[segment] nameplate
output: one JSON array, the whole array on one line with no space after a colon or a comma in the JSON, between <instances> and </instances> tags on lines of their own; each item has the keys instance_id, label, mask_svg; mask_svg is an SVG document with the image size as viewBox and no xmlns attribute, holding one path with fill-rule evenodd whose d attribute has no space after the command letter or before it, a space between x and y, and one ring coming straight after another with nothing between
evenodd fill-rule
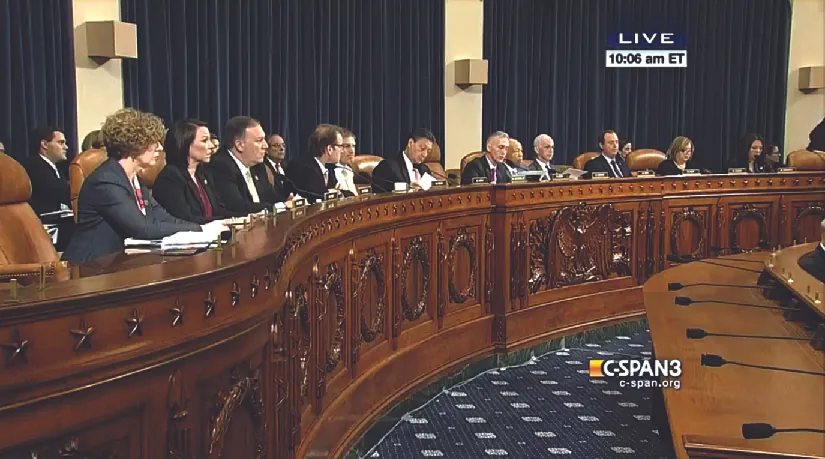
<instances>
[{"instance_id":1,"label":"nameplate","mask_svg":"<svg viewBox=\"0 0 825 459\"><path fill-rule=\"evenodd\" d=\"M777 172L782 173L784 173L795 172L795 168L791 167L782 167L778 169Z\"/></svg>"},{"instance_id":2,"label":"nameplate","mask_svg":"<svg viewBox=\"0 0 825 459\"><path fill-rule=\"evenodd\" d=\"M371 186L357 186L357 191L359 195L368 195L373 193L372 188Z\"/></svg>"},{"instance_id":3,"label":"nameplate","mask_svg":"<svg viewBox=\"0 0 825 459\"><path fill-rule=\"evenodd\" d=\"M306 212L306 207L302 207L298 209L293 209L292 214L291 214L293 219L296 218L302 217L304 216Z\"/></svg>"},{"instance_id":4,"label":"nameplate","mask_svg":"<svg viewBox=\"0 0 825 459\"><path fill-rule=\"evenodd\" d=\"M637 172L637 176L651 176L655 175L654 171L650 170L642 170Z\"/></svg>"},{"instance_id":5,"label":"nameplate","mask_svg":"<svg viewBox=\"0 0 825 459\"><path fill-rule=\"evenodd\" d=\"M514 183L522 182L526 182L527 177L519 175L517 175L511 177L511 182Z\"/></svg>"},{"instance_id":6,"label":"nameplate","mask_svg":"<svg viewBox=\"0 0 825 459\"><path fill-rule=\"evenodd\" d=\"M489 179L484 177L474 177L472 180L472 184L485 184L489 183Z\"/></svg>"},{"instance_id":7,"label":"nameplate","mask_svg":"<svg viewBox=\"0 0 825 459\"><path fill-rule=\"evenodd\" d=\"M743 174L747 173L745 168L729 168L728 170L728 174Z\"/></svg>"},{"instance_id":8,"label":"nameplate","mask_svg":"<svg viewBox=\"0 0 825 459\"><path fill-rule=\"evenodd\" d=\"M394 192L405 192L409 190L409 184L404 182L395 182L394 185Z\"/></svg>"},{"instance_id":9,"label":"nameplate","mask_svg":"<svg viewBox=\"0 0 825 459\"><path fill-rule=\"evenodd\" d=\"M303 198L295 198L293 201L293 208L297 209L298 208L305 207L306 205L306 200Z\"/></svg>"},{"instance_id":10,"label":"nameplate","mask_svg":"<svg viewBox=\"0 0 825 459\"><path fill-rule=\"evenodd\" d=\"M446 180L435 180L431 182L431 187L447 187L448 185Z\"/></svg>"},{"instance_id":11,"label":"nameplate","mask_svg":"<svg viewBox=\"0 0 825 459\"><path fill-rule=\"evenodd\" d=\"M609 174L606 172L593 172L592 174L592 178L605 178L609 177Z\"/></svg>"},{"instance_id":12,"label":"nameplate","mask_svg":"<svg viewBox=\"0 0 825 459\"><path fill-rule=\"evenodd\" d=\"M683 175L700 175L700 170L698 169L686 169L683 171Z\"/></svg>"},{"instance_id":13,"label":"nameplate","mask_svg":"<svg viewBox=\"0 0 825 459\"><path fill-rule=\"evenodd\" d=\"M329 191L324 194L324 201L328 202L332 201L336 201L338 200L340 195L338 191Z\"/></svg>"},{"instance_id":14,"label":"nameplate","mask_svg":"<svg viewBox=\"0 0 825 459\"><path fill-rule=\"evenodd\" d=\"M553 177L548 177L552 180L568 180L571 178L562 173L556 173L551 176Z\"/></svg>"}]
</instances>

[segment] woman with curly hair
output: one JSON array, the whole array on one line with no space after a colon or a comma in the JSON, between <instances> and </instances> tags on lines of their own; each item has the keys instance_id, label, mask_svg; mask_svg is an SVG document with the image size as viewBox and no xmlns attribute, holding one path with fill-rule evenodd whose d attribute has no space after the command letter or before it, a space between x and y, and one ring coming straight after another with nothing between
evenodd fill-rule
<instances>
[{"instance_id":1,"label":"woman with curly hair","mask_svg":"<svg viewBox=\"0 0 825 459\"><path fill-rule=\"evenodd\" d=\"M128 108L117 111L106 119L101 129L103 139L109 158L90 174L83 184L78 197L77 222L75 231L62 259L74 264L81 263L124 250L124 240L128 238L147 240L161 239L180 231L202 231L201 225L172 217L154 200L149 191L138 179L138 172L155 165L165 133L165 127L157 116Z\"/></svg>"}]
</instances>

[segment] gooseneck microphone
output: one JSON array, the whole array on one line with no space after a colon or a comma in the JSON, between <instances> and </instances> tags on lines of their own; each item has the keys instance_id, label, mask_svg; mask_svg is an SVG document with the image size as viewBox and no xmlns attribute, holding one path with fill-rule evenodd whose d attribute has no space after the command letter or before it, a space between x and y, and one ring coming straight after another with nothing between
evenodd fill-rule
<instances>
[{"instance_id":1,"label":"gooseneck microphone","mask_svg":"<svg viewBox=\"0 0 825 459\"><path fill-rule=\"evenodd\" d=\"M691 297L677 296L674 299L674 304L681 306L688 306L693 304L710 303L714 303L728 305L777 310L786 310L797 311L797 308L788 307L770 306L747 303L732 302L721 300L693 300Z\"/></svg>"},{"instance_id":2,"label":"gooseneck microphone","mask_svg":"<svg viewBox=\"0 0 825 459\"><path fill-rule=\"evenodd\" d=\"M712 354L702 354L700 360L701 366L712 367L720 367L727 364L750 368L768 370L785 372L818 376L825 376L825 373L787 368L768 366L756 365L733 361L729 361L718 355Z\"/></svg>"},{"instance_id":3,"label":"gooseneck microphone","mask_svg":"<svg viewBox=\"0 0 825 459\"><path fill-rule=\"evenodd\" d=\"M777 286L744 285L736 284L726 284L704 283L682 284L678 282L672 282L668 284L668 291L677 291L686 288L696 286L703 286L724 287L735 288L758 289L773 289Z\"/></svg>"},{"instance_id":4,"label":"gooseneck microphone","mask_svg":"<svg viewBox=\"0 0 825 459\"><path fill-rule=\"evenodd\" d=\"M825 341L825 339L814 339L805 337L783 336L750 335L740 334L717 333L709 332L703 329L696 328L686 328L686 338L695 340L702 339L709 336L723 337L742 338L764 339L773 340L805 341Z\"/></svg>"},{"instance_id":5,"label":"gooseneck microphone","mask_svg":"<svg viewBox=\"0 0 825 459\"><path fill-rule=\"evenodd\" d=\"M709 260L703 259L687 256L679 256L670 254L666 257L668 261L679 264L685 264L694 262L712 265L715 266L722 267L760 274L763 272L761 271L742 267L738 266L733 266L714 262Z\"/></svg>"},{"instance_id":6,"label":"gooseneck microphone","mask_svg":"<svg viewBox=\"0 0 825 459\"><path fill-rule=\"evenodd\" d=\"M348 170L362 178L372 184L373 182L377 180L383 183L389 184L392 186L387 190L381 184L381 191L386 192L391 192L394 188L395 182L378 177L370 176L362 172L354 170L348 166L339 164L335 164L335 169L341 169Z\"/></svg>"},{"instance_id":7,"label":"gooseneck microphone","mask_svg":"<svg viewBox=\"0 0 825 459\"><path fill-rule=\"evenodd\" d=\"M796 432L804 432L825 434L825 430L821 429L801 428L788 428L778 429L770 424L764 423L746 423L742 425L742 434L745 439L764 439L772 437L775 433Z\"/></svg>"}]
</instances>

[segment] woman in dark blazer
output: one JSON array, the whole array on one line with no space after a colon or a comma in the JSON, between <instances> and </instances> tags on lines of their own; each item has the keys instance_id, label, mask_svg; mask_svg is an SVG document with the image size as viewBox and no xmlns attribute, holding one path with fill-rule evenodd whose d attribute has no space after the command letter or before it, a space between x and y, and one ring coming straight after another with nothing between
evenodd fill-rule
<instances>
[{"instance_id":1,"label":"woman in dark blazer","mask_svg":"<svg viewBox=\"0 0 825 459\"><path fill-rule=\"evenodd\" d=\"M125 238L133 238L147 240L157 240L181 231L202 231L201 225L172 217L155 201L148 188L138 181L138 172L151 167L156 163L165 129L161 120L156 116L128 108L117 111L106 119L101 129L109 158L90 174L83 184L78 197L77 222L74 233L63 256L64 260L77 264L115 253L123 251Z\"/></svg>"},{"instance_id":2,"label":"woman in dark blazer","mask_svg":"<svg viewBox=\"0 0 825 459\"><path fill-rule=\"evenodd\" d=\"M656 170L656 175L662 176L675 175L681 175L687 167L687 163L693 156L694 147L692 142L688 137L679 136L674 139L667 151L667 159L660 163Z\"/></svg>"},{"instance_id":3,"label":"woman in dark blazer","mask_svg":"<svg viewBox=\"0 0 825 459\"><path fill-rule=\"evenodd\" d=\"M749 133L744 136L741 140L735 155L729 162L728 168L742 168L751 173L770 173L775 172L774 167L766 158L766 147L763 139L759 134Z\"/></svg>"},{"instance_id":4,"label":"woman in dark blazer","mask_svg":"<svg viewBox=\"0 0 825 459\"><path fill-rule=\"evenodd\" d=\"M204 165L209 163L214 150L209 130L206 124L197 120L183 120L174 124L167 134L164 146L167 164L157 177L152 189L155 199L172 215L178 218L202 224L225 218L245 216L245 214L228 210L223 206L213 188L211 174Z\"/></svg>"}]
</instances>

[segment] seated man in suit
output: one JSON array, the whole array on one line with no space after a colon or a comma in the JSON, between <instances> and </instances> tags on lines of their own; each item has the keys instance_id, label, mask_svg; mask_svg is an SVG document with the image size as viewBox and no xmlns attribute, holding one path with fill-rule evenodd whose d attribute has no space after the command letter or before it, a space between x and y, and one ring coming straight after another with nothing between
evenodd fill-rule
<instances>
[{"instance_id":1,"label":"seated man in suit","mask_svg":"<svg viewBox=\"0 0 825 459\"><path fill-rule=\"evenodd\" d=\"M601 133L599 144L603 154L592 159L585 164L584 170L590 172L607 172L609 177L613 178L632 177L629 168L625 162L617 155L619 150L619 140L617 134L611 130L607 130Z\"/></svg>"},{"instance_id":2,"label":"seated man in suit","mask_svg":"<svg viewBox=\"0 0 825 459\"><path fill-rule=\"evenodd\" d=\"M286 202L292 198L282 189L276 189L267 179L265 166L262 165L264 153L268 146L263 128L257 120L243 115L229 119L223 136L225 144L210 160L209 165L215 191L226 210L248 214L269 210L274 206L280 208L288 207Z\"/></svg>"},{"instance_id":3,"label":"seated man in suit","mask_svg":"<svg viewBox=\"0 0 825 459\"><path fill-rule=\"evenodd\" d=\"M27 172L31 180L32 190L30 203L35 213L39 215L50 212L70 209L70 190L68 180L59 173L57 164L66 161L68 148L64 134L56 128L51 126L40 126L33 131L31 140L34 147L32 156L26 166Z\"/></svg>"},{"instance_id":4,"label":"seated man in suit","mask_svg":"<svg viewBox=\"0 0 825 459\"><path fill-rule=\"evenodd\" d=\"M414 187L418 187L420 179L431 172L423 162L429 154L435 142L435 137L430 130L423 128L416 128L410 135L404 150L398 154L383 160L373 169L372 180L372 186L376 192L389 192L393 191L395 183L407 183Z\"/></svg>"},{"instance_id":5,"label":"seated man in suit","mask_svg":"<svg viewBox=\"0 0 825 459\"><path fill-rule=\"evenodd\" d=\"M800 267L810 274L820 282L825 283L825 218L821 223L822 232L821 241L814 251L800 257L798 263Z\"/></svg>"},{"instance_id":6,"label":"seated man in suit","mask_svg":"<svg viewBox=\"0 0 825 459\"><path fill-rule=\"evenodd\" d=\"M75 265L124 250L124 241L129 238L148 240L157 240L181 231L202 231L202 226L196 223L178 219L168 214L153 198L149 189L139 181L138 172L155 166L165 132L163 122L156 116L128 108L117 111L106 119L101 129L109 158L105 161L86 178L79 193L76 229L62 258ZM223 226L217 222L206 226L218 228Z\"/></svg>"},{"instance_id":7,"label":"seated man in suit","mask_svg":"<svg viewBox=\"0 0 825 459\"><path fill-rule=\"evenodd\" d=\"M336 181L341 185L340 189L344 195L348 197L358 195L357 189L354 183L354 172L351 166L352 160L356 154L356 141L354 133L345 128L341 128L343 141L343 147L341 155L339 159L339 163L333 164L327 164L327 168L336 176Z\"/></svg>"},{"instance_id":8,"label":"seated man in suit","mask_svg":"<svg viewBox=\"0 0 825 459\"><path fill-rule=\"evenodd\" d=\"M540 171L545 174L541 179L549 179L557 171L552 167L551 162L554 155L554 140L548 134L539 134L534 140L534 144L535 158L534 162L529 165L528 170L535 171Z\"/></svg>"},{"instance_id":9,"label":"seated man in suit","mask_svg":"<svg viewBox=\"0 0 825 459\"><path fill-rule=\"evenodd\" d=\"M334 174L330 172L326 164L335 164L339 163L343 148L343 142L342 131L340 127L328 124L321 124L315 128L309 139L306 154L292 160L287 164L286 175L299 194L311 203L323 201L326 192L341 189Z\"/></svg>"},{"instance_id":10,"label":"seated man in suit","mask_svg":"<svg viewBox=\"0 0 825 459\"><path fill-rule=\"evenodd\" d=\"M500 131L496 131L489 136L486 143L486 154L471 161L466 165L462 173L461 180L461 185L471 184L474 178L482 177L488 179L489 183L509 183L511 180L510 172L504 162L509 146L509 136L506 132Z\"/></svg>"},{"instance_id":11,"label":"seated man in suit","mask_svg":"<svg viewBox=\"0 0 825 459\"><path fill-rule=\"evenodd\" d=\"M286 146L284 138L278 134L273 134L269 136L268 145L263 163L267 170L267 178L271 185L277 189L283 189L284 193L291 194L295 193L294 187L287 181L285 170L286 161L285 156Z\"/></svg>"},{"instance_id":12,"label":"seated man in suit","mask_svg":"<svg viewBox=\"0 0 825 459\"><path fill-rule=\"evenodd\" d=\"M507 166L511 176L521 172L529 170L522 165L523 161L523 145L517 140L513 138L509 140L509 144L506 158L504 164Z\"/></svg>"},{"instance_id":13,"label":"seated man in suit","mask_svg":"<svg viewBox=\"0 0 825 459\"><path fill-rule=\"evenodd\" d=\"M825 117L810 133L809 138L810 142L806 150L813 151L825 151Z\"/></svg>"}]
</instances>

